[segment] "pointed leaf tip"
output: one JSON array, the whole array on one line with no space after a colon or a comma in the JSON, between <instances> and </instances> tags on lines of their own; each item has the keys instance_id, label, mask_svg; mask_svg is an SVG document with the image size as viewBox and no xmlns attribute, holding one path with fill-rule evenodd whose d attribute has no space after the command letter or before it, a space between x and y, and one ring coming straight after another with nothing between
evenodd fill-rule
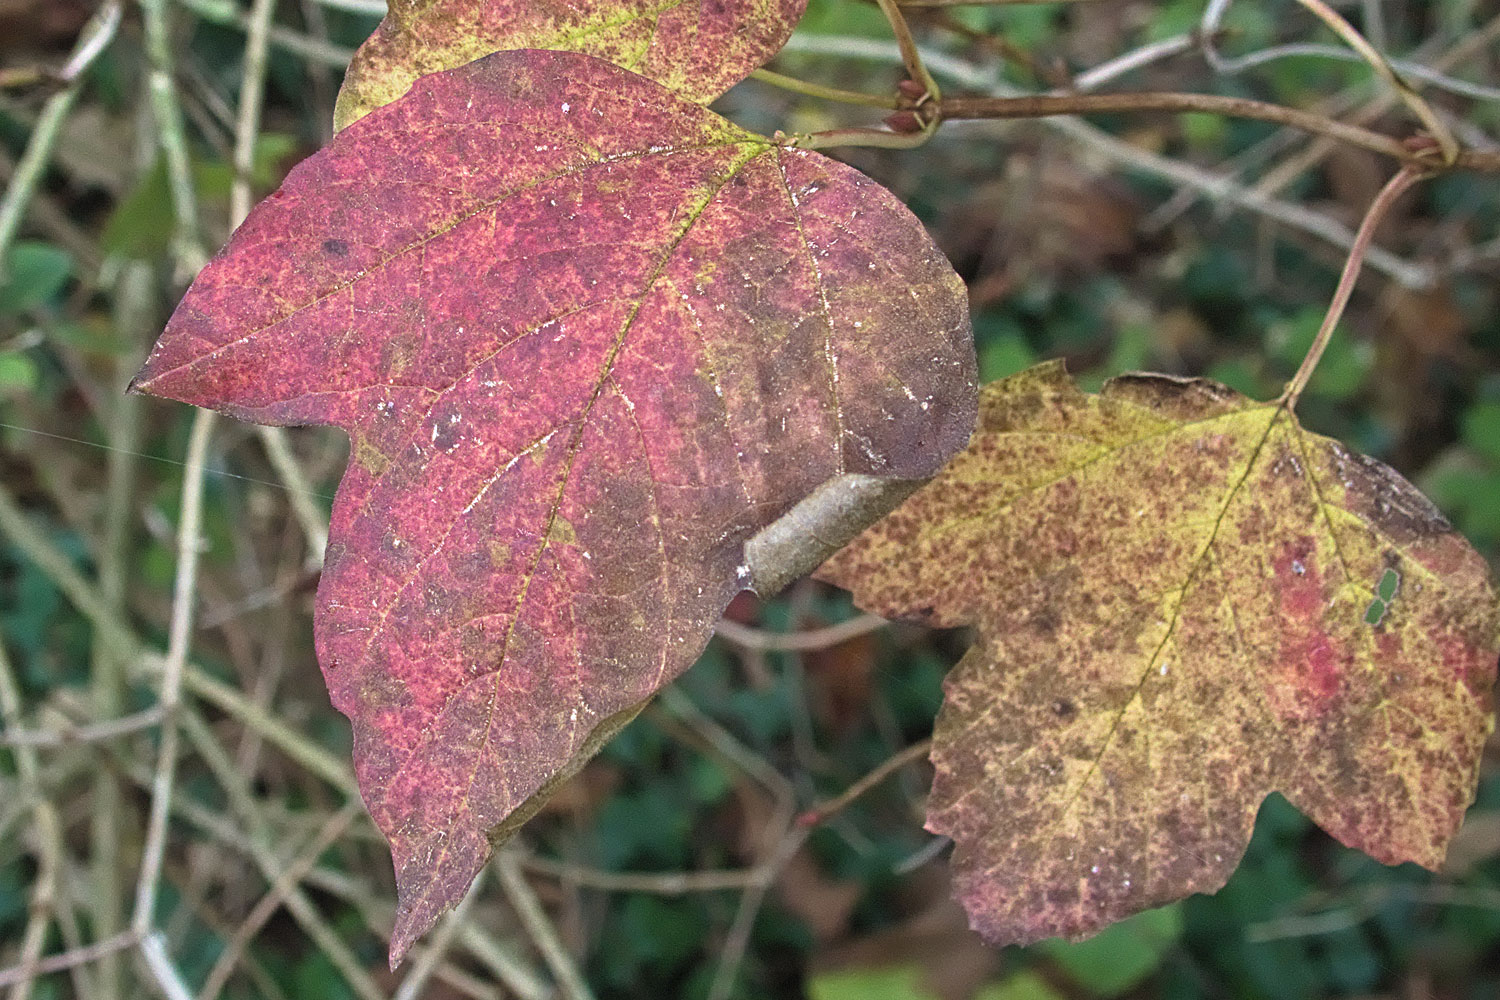
<instances>
[{"instance_id":1,"label":"pointed leaf tip","mask_svg":"<svg viewBox=\"0 0 1500 1000\"><path fill-rule=\"evenodd\" d=\"M318 653L334 704L352 720L356 773L371 814L392 845L400 901L393 960L462 895L504 833L608 732L695 660L740 581L746 542L827 480L848 474L907 479L928 477L969 438L975 411L974 356L963 285L917 221L890 193L841 163L755 136L644 78L582 54L526 50L501 53L420 81L407 96L365 117L292 172L282 189L259 206L185 296L146 367L151 392L271 423L334 423L352 435L351 460L335 502L315 621Z\"/></svg>"},{"instance_id":2,"label":"pointed leaf tip","mask_svg":"<svg viewBox=\"0 0 1500 1000\"><path fill-rule=\"evenodd\" d=\"M1055 362L984 388L977 430L967 450L909 502L829 561L819 575L853 590L859 607L886 616L919 616L943 625L978 625L979 639L950 676L936 731L928 828L955 839L956 891L977 930L1000 944L1085 936L1141 909L1222 886L1244 852L1262 799L1278 790L1338 839L1381 860L1436 867L1474 794L1500 649L1500 607L1484 562L1413 487L1388 467L1306 431L1279 405L1258 403L1208 381L1143 375L1115 379L1096 395L1084 394Z\"/></svg>"}]
</instances>

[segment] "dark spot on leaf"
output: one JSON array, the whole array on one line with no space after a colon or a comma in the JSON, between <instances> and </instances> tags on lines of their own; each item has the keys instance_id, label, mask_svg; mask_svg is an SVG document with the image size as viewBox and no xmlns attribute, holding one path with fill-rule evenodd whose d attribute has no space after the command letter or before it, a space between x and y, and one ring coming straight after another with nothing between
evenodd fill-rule
<instances>
[{"instance_id":1,"label":"dark spot on leaf","mask_svg":"<svg viewBox=\"0 0 1500 1000\"><path fill-rule=\"evenodd\" d=\"M323 251L328 254L333 256L342 257L347 256L350 249L346 241L334 239L323 240L322 247Z\"/></svg>"},{"instance_id":2,"label":"dark spot on leaf","mask_svg":"<svg viewBox=\"0 0 1500 1000\"><path fill-rule=\"evenodd\" d=\"M1065 720L1069 720L1076 716L1077 712L1076 706L1070 701L1066 700L1058 700L1053 703L1052 710L1058 717Z\"/></svg>"}]
</instances>

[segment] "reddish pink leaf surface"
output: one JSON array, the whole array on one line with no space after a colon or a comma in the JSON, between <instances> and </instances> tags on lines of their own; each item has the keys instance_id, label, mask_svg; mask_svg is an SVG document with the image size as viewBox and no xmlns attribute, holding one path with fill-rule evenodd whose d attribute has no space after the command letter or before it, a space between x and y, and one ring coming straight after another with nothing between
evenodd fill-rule
<instances>
[{"instance_id":1,"label":"reddish pink leaf surface","mask_svg":"<svg viewBox=\"0 0 1500 1000\"><path fill-rule=\"evenodd\" d=\"M301 166L255 212L189 291L136 382L139 389L268 423L332 423L350 432L354 453L336 499L315 624L319 656L335 705L353 720L356 772L371 813L392 844L400 899L393 958L461 896L492 850L487 835L577 753L598 723L648 697L694 661L726 603L741 587L744 542L828 478L850 472L907 478L930 476L969 436L975 412L974 361L963 286L916 220L887 192L845 165L747 133L648 80L578 53L506 52L421 81L406 98L370 114Z\"/></svg>"}]
</instances>

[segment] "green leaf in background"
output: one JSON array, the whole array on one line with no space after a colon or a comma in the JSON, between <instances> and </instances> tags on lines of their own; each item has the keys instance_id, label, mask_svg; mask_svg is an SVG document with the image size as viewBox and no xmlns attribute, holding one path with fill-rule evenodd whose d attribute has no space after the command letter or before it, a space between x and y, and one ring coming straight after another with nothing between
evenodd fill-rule
<instances>
[{"instance_id":1,"label":"green leaf in background","mask_svg":"<svg viewBox=\"0 0 1500 1000\"><path fill-rule=\"evenodd\" d=\"M1500 495L1500 468L1495 468L1481 458L1455 447L1426 469L1421 478L1422 487L1463 532L1480 544L1492 543L1500 539L1500 504L1495 501Z\"/></svg>"},{"instance_id":2,"label":"green leaf in background","mask_svg":"<svg viewBox=\"0 0 1500 1000\"><path fill-rule=\"evenodd\" d=\"M107 315L94 314L84 316L76 321L65 320L48 324L45 333L49 340L84 353L118 357L136 349L133 345L121 339L117 329Z\"/></svg>"},{"instance_id":3,"label":"green leaf in background","mask_svg":"<svg viewBox=\"0 0 1500 1000\"><path fill-rule=\"evenodd\" d=\"M0 353L0 400L16 398L34 392L38 379L38 371L34 362L24 354L17 352Z\"/></svg>"},{"instance_id":4,"label":"green leaf in background","mask_svg":"<svg viewBox=\"0 0 1500 1000\"><path fill-rule=\"evenodd\" d=\"M1252 365L1247 359L1240 357L1230 357L1216 363L1205 373L1208 377L1250 397L1268 397L1279 391L1280 386L1267 379L1261 374L1259 365Z\"/></svg>"},{"instance_id":5,"label":"green leaf in background","mask_svg":"<svg viewBox=\"0 0 1500 1000\"><path fill-rule=\"evenodd\" d=\"M116 207L104 229L100 244L110 255L144 260L162 256L168 252L175 226L169 182L164 164L158 161ZM290 135L271 133L258 137L251 180L256 189L269 189L279 181L279 168L296 150L296 140ZM233 166L220 161L194 162L192 172L195 191L200 202L211 205L227 205L234 180Z\"/></svg>"},{"instance_id":6,"label":"green leaf in background","mask_svg":"<svg viewBox=\"0 0 1500 1000\"><path fill-rule=\"evenodd\" d=\"M1476 452L1496 462L1500 462L1500 401L1484 401L1474 405L1464 414L1462 432L1464 442Z\"/></svg>"},{"instance_id":7,"label":"green leaf in background","mask_svg":"<svg viewBox=\"0 0 1500 1000\"><path fill-rule=\"evenodd\" d=\"M1341 327L1335 331L1321 360L1309 383L1307 392L1341 402L1349 400L1361 389L1370 373L1374 359L1373 347L1369 342L1352 338L1346 328ZM1275 358L1290 372L1295 370L1310 347L1324 318L1322 306L1305 308L1269 332L1268 345Z\"/></svg>"},{"instance_id":8,"label":"green leaf in background","mask_svg":"<svg viewBox=\"0 0 1500 1000\"><path fill-rule=\"evenodd\" d=\"M1011 317L990 315L977 317L975 327L979 362L980 382L985 383L1009 376L1033 366L1039 359L1028 343L1019 324Z\"/></svg>"},{"instance_id":9,"label":"green leaf in background","mask_svg":"<svg viewBox=\"0 0 1500 1000\"><path fill-rule=\"evenodd\" d=\"M974 1000L1066 1000L1066 998L1035 972L1027 970L1018 973L1001 982L986 987L974 996Z\"/></svg>"},{"instance_id":10,"label":"green leaf in background","mask_svg":"<svg viewBox=\"0 0 1500 1000\"><path fill-rule=\"evenodd\" d=\"M798 34L836 35L888 39L890 35L890 27L884 16L874 4L855 4L842 0L809 0L806 11L795 30Z\"/></svg>"},{"instance_id":11,"label":"green leaf in background","mask_svg":"<svg viewBox=\"0 0 1500 1000\"><path fill-rule=\"evenodd\" d=\"M1168 950L1174 946L1182 935L1183 923L1180 906L1175 904L1146 912L1109 927L1095 937L1076 943L1052 940L1041 948L1077 983L1096 997L1111 998L1120 996L1140 983L1157 970Z\"/></svg>"},{"instance_id":12,"label":"green leaf in background","mask_svg":"<svg viewBox=\"0 0 1500 1000\"><path fill-rule=\"evenodd\" d=\"M0 315L21 313L49 302L60 293L73 273L73 258L64 250L43 242L21 241L12 248L0 278Z\"/></svg>"},{"instance_id":13,"label":"green leaf in background","mask_svg":"<svg viewBox=\"0 0 1500 1000\"><path fill-rule=\"evenodd\" d=\"M935 994L923 988L921 982L921 970L916 964L873 968L858 968L815 974L808 983L808 1000L941 1000Z\"/></svg>"},{"instance_id":14,"label":"green leaf in background","mask_svg":"<svg viewBox=\"0 0 1500 1000\"><path fill-rule=\"evenodd\" d=\"M971 9L968 21L970 26L982 25L986 26L977 30L1000 30L1009 42L1022 48L1029 49L1045 46L1055 39L1060 16L1058 8L1050 5L1022 5L1007 5L1004 9Z\"/></svg>"}]
</instances>

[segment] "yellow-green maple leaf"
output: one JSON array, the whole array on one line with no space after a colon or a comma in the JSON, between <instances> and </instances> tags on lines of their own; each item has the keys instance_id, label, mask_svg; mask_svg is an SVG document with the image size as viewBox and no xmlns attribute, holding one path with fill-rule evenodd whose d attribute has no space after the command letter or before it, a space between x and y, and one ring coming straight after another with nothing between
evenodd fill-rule
<instances>
[{"instance_id":1,"label":"yellow-green maple leaf","mask_svg":"<svg viewBox=\"0 0 1500 1000\"><path fill-rule=\"evenodd\" d=\"M978 627L978 641L949 678L932 754L936 773L927 826L956 841L956 891L977 929L996 942L1027 942L1054 935L1085 936L1144 908L1223 885L1245 850L1260 802L1279 791L1338 839L1384 862L1437 866L1474 793L1482 746L1492 726L1491 694L1500 647L1500 610L1484 562L1417 491L1389 467L1303 430L1285 405L1256 402L1212 382L1145 375L1115 378L1097 396L1081 392L1055 362L986 387L972 444L936 480L826 564L819 575L854 590L859 606L884 615Z\"/></svg>"}]
</instances>

